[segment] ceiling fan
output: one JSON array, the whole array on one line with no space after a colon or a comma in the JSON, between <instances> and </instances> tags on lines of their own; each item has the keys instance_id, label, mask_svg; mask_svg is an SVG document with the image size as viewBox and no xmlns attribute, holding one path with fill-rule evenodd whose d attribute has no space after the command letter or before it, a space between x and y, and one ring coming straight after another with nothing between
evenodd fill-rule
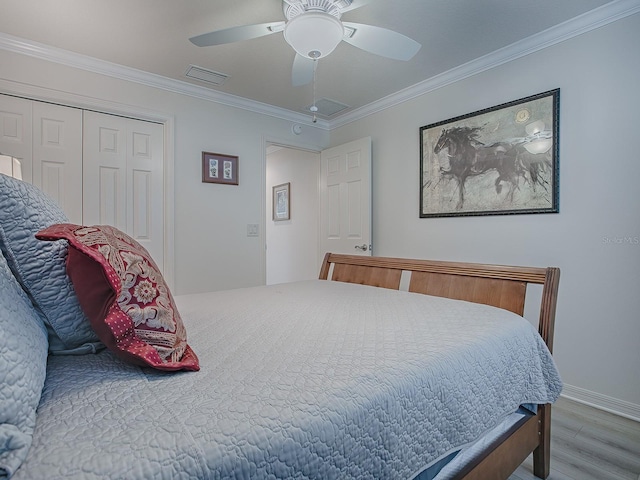
<instances>
[{"instance_id":1,"label":"ceiling fan","mask_svg":"<svg viewBox=\"0 0 640 480\"><path fill-rule=\"evenodd\" d=\"M372 25L340 21L342 14L367 4L371 0L283 0L283 10L287 21L279 21L233 27L202 34L189 39L193 44L201 47L225 44L252 39L276 33L283 32L285 39L296 52L292 70L292 82L294 86L306 85L314 79L316 61L327 56L343 41L368 52L388 58L407 61L413 57L421 47L418 42L397 32Z\"/></svg>"}]
</instances>

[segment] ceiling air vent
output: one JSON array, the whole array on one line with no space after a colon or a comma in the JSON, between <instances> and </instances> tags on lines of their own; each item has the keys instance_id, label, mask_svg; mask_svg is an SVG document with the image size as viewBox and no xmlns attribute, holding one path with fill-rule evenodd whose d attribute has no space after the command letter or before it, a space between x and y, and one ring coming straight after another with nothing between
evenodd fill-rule
<instances>
[{"instance_id":1,"label":"ceiling air vent","mask_svg":"<svg viewBox=\"0 0 640 480\"><path fill-rule=\"evenodd\" d=\"M185 74L185 76L194 79L207 83L214 85L219 86L223 85L225 81L228 77L228 75L210 70L194 65L190 65Z\"/></svg>"},{"instance_id":2,"label":"ceiling air vent","mask_svg":"<svg viewBox=\"0 0 640 480\"><path fill-rule=\"evenodd\" d=\"M350 107L349 106L326 98L321 98L316 101L315 105L318 109L316 113L317 115L325 117L330 117ZM313 104L305 107L305 111L309 112Z\"/></svg>"}]
</instances>

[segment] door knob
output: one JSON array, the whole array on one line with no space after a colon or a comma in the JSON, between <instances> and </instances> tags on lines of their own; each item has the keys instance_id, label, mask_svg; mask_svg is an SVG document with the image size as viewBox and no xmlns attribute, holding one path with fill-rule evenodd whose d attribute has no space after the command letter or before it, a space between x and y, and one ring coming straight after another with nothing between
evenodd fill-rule
<instances>
[{"instance_id":1,"label":"door knob","mask_svg":"<svg viewBox=\"0 0 640 480\"><path fill-rule=\"evenodd\" d=\"M356 249L360 250L364 252L366 252L368 250L368 246L365 244L361 245L356 245L355 248Z\"/></svg>"}]
</instances>

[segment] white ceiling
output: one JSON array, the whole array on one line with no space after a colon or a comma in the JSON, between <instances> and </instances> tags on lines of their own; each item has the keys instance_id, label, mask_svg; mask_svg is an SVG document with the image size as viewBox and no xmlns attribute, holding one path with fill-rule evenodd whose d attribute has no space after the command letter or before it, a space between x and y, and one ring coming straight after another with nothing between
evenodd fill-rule
<instances>
[{"instance_id":1,"label":"white ceiling","mask_svg":"<svg viewBox=\"0 0 640 480\"><path fill-rule=\"evenodd\" d=\"M302 113L312 102L312 85L296 87L291 86L291 68L294 52L280 33L227 45L200 48L189 43L190 37L211 31L240 25L284 20L281 0L0 0L0 32L19 38L201 86L208 85L183 76L191 63L229 76L223 86L211 88L217 91ZM319 61L317 73L317 96L350 106L343 113L362 107L527 38L552 29L561 30L562 24L606 4L638 3L634 0L431 0L371 0L368 4L344 14L341 20L372 24L397 31L420 42L423 47L412 60L405 62L379 57L342 42L331 55Z\"/></svg>"}]
</instances>

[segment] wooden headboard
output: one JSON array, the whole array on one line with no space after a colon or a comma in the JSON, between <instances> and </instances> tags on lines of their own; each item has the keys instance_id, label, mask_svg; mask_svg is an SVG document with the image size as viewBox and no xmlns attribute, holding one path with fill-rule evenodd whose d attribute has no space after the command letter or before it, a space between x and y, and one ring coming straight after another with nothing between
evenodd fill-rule
<instances>
[{"instance_id":1,"label":"wooden headboard","mask_svg":"<svg viewBox=\"0 0 640 480\"><path fill-rule=\"evenodd\" d=\"M560 270L555 267L539 268L421 260L398 258L361 256L326 253L319 276L320 279L368 285L399 290L403 271L409 272L410 276L408 291L412 292L463 300L495 306L523 315L526 295L527 284L542 284L543 288L538 329L549 350L552 351L555 316Z\"/></svg>"}]
</instances>

